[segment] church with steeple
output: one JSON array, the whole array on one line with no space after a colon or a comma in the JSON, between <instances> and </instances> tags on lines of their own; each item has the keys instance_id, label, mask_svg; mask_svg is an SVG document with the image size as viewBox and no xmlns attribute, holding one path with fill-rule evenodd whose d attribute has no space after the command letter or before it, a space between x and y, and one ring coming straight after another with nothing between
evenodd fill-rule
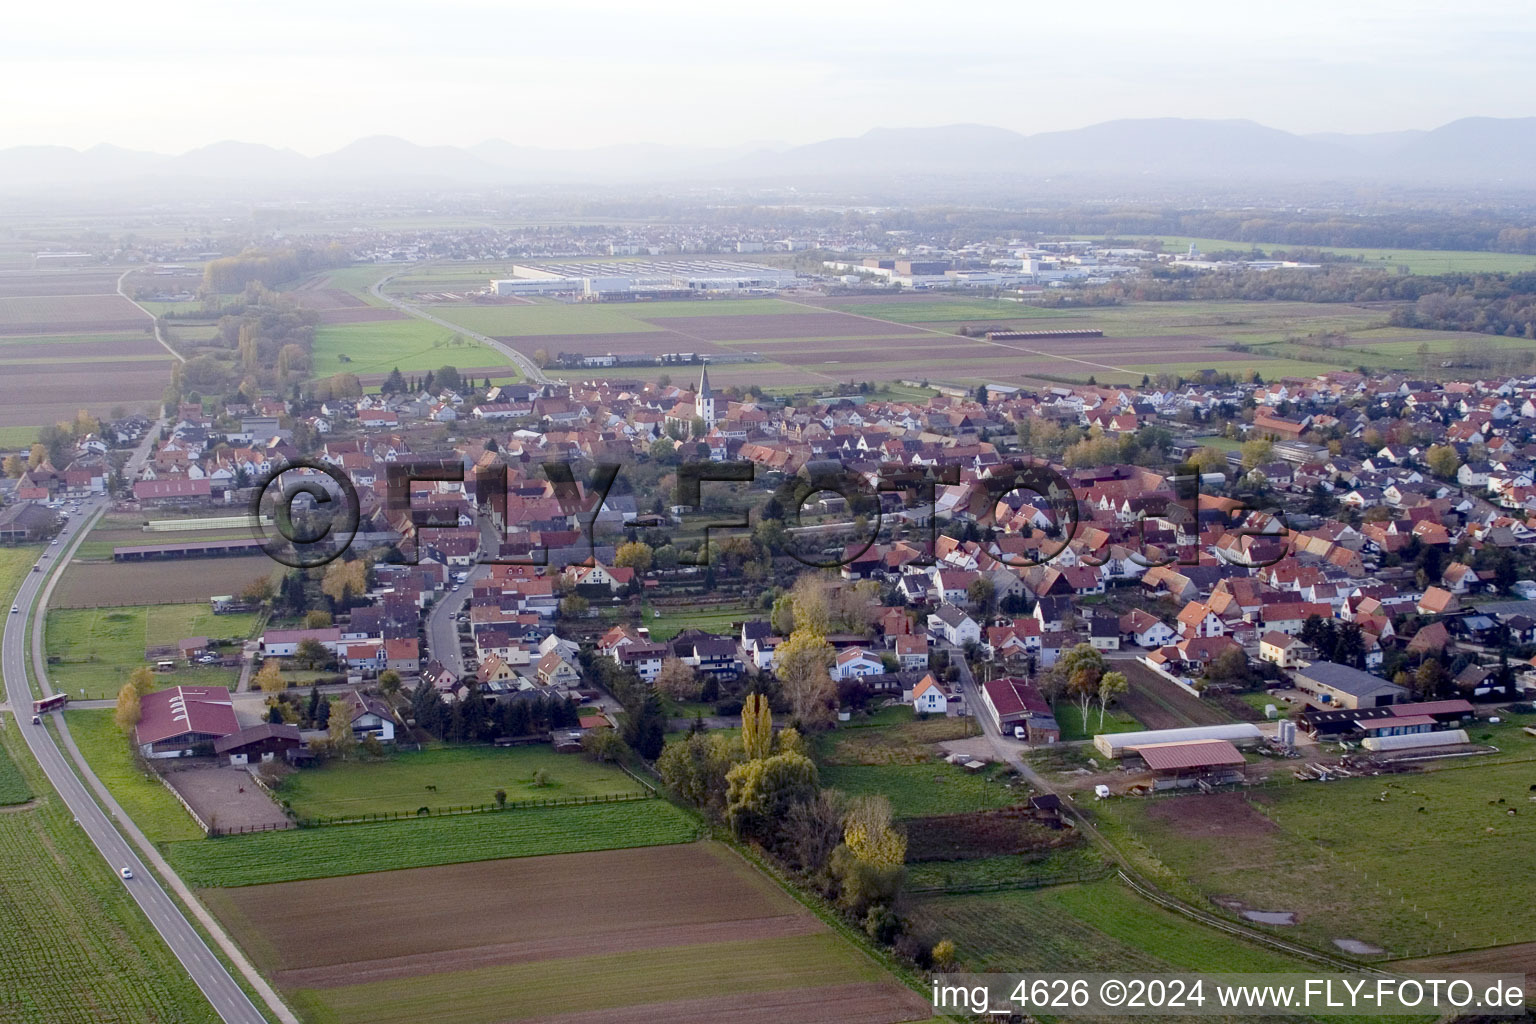
<instances>
[{"instance_id":1,"label":"church with steeple","mask_svg":"<svg viewBox=\"0 0 1536 1024\"><path fill-rule=\"evenodd\" d=\"M715 401L710 386L707 371L707 363L702 368L696 399L696 416L703 420L706 432L714 427L716 423Z\"/></svg>"}]
</instances>

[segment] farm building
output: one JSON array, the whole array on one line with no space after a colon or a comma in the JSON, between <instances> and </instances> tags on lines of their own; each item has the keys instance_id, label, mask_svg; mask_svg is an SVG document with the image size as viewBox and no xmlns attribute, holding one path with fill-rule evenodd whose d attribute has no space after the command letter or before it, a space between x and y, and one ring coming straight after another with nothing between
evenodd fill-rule
<instances>
[{"instance_id":1,"label":"farm building","mask_svg":"<svg viewBox=\"0 0 1536 1024\"><path fill-rule=\"evenodd\" d=\"M1468 735L1464 729L1438 731L1376 737L1368 737L1361 742L1363 747L1374 752L1392 752L1430 748L1470 743Z\"/></svg>"},{"instance_id":2,"label":"farm building","mask_svg":"<svg viewBox=\"0 0 1536 1024\"><path fill-rule=\"evenodd\" d=\"M1133 732L1100 734L1094 737L1094 746L1104 756L1119 758L1144 747L1162 744L1210 740L1222 740L1230 744L1256 744L1264 738L1258 727L1251 723L1230 723L1224 724Z\"/></svg>"},{"instance_id":3,"label":"farm building","mask_svg":"<svg viewBox=\"0 0 1536 1024\"><path fill-rule=\"evenodd\" d=\"M136 729L136 743L143 756L155 759L188 756L239 730L229 690L224 687L178 687L147 693L141 699L141 717Z\"/></svg>"},{"instance_id":4,"label":"farm building","mask_svg":"<svg viewBox=\"0 0 1536 1024\"><path fill-rule=\"evenodd\" d=\"M1221 784L1242 781L1242 767L1246 764L1243 754L1229 741L1224 739L1192 739L1138 746L1135 751L1155 777L1154 788L1161 789L1193 786L1202 782Z\"/></svg>"},{"instance_id":5,"label":"farm building","mask_svg":"<svg viewBox=\"0 0 1536 1024\"><path fill-rule=\"evenodd\" d=\"M1027 741L1033 744L1052 744L1060 739L1060 730L1049 704L1035 685L1027 680L1017 677L1004 677L986 682L982 687L982 700L1001 732L1006 736L1018 725L1026 729Z\"/></svg>"},{"instance_id":6,"label":"farm building","mask_svg":"<svg viewBox=\"0 0 1536 1024\"><path fill-rule=\"evenodd\" d=\"M113 548L113 559L120 562L213 557L235 557L261 554L264 550L263 541L249 538L245 539L121 546Z\"/></svg>"},{"instance_id":7,"label":"farm building","mask_svg":"<svg viewBox=\"0 0 1536 1024\"><path fill-rule=\"evenodd\" d=\"M1407 689L1361 670L1327 661L1318 661L1294 670L1294 677L1297 688L1325 704L1348 709L1367 708L1390 705L1404 699L1408 693Z\"/></svg>"},{"instance_id":8,"label":"farm building","mask_svg":"<svg viewBox=\"0 0 1536 1024\"><path fill-rule=\"evenodd\" d=\"M1299 726L1310 734L1322 738L1340 738L1370 731L1365 726L1379 722L1398 722L1404 719L1429 719L1431 729L1458 725L1473 715L1473 706L1464 699L1444 700L1391 705L1358 709L1316 709L1305 712L1299 717Z\"/></svg>"},{"instance_id":9,"label":"farm building","mask_svg":"<svg viewBox=\"0 0 1536 1024\"><path fill-rule=\"evenodd\" d=\"M209 479L172 478L153 480L140 480L133 485L134 498L143 506L174 506L210 501L212 494L212 485Z\"/></svg>"},{"instance_id":10,"label":"farm building","mask_svg":"<svg viewBox=\"0 0 1536 1024\"><path fill-rule=\"evenodd\" d=\"M55 531L60 522L53 512L41 506L29 503L17 503L0 510L0 542L17 543L40 540Z\"/></svg>"},{"instance_id":11,"label":"farm building","mask_svg":"<svg viewBox=\"0 0 1536 1024\"><path fill-rule=\"evenodd\" d=\"M262 723L218 739L214 743L213 748L216 755L228 758L231 765L243 766L253 762L266 762L274 760L299 747L302 743L299 729L294 725Z\"/></svg>"}]
</instances>

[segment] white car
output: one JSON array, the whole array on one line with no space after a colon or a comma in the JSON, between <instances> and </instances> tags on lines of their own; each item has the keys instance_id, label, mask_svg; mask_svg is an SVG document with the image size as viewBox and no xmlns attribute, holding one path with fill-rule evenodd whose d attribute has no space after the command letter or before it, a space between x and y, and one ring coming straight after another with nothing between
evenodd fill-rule
<instances>
[{"instance_id":1,"label":"white car","mask_svg":"<svg viewBox=\"0 0 1536 1024\"><path fill-rule=\"evenodd\" d=\"M128 867L125 866L120 869L120 876L125 880L131 880L134 876L132 870Z\"/></svg>"},{"instance_id":2,"label":"white car","mask_svg":"<svg viewBox=\"0 0 1536 1024\"><path fill-rule=\"evenodd\" d=\"M11 611L11 614L17 614L19 610L19 606L13 604Z\"/></svg>"},{"instance_id":3,"label":"white car","mask_svg":"<svg viewBox=\"0 0 1536 1024\"><path fill-rule=\"evenodd\" d=\"M1015 725L1013 731L1014 738L1019 741L1023 741L1027 739L1027 732L1024 726L1020 725Z\"/></svg>"}]
</instances>

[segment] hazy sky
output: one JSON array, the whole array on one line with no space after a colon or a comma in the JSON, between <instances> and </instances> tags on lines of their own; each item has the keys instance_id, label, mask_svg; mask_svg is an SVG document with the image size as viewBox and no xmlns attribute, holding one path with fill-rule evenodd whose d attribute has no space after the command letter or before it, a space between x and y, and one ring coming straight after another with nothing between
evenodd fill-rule
<instances>
[{"instance_id":1,"label":"hazy sky","mask_svg":"<svg viewBox=\"0 0 1536 1024\"><path fill-rule=\"evenodd\" d=\"M230 137L320 154L361 136L385 133L424 143L467 144L494 137L555 148L646 141L717 146L773 140L797 143L886 127L981 122L1029 132L1077 127L1119 116L1245 117L1292 131L1373 131L1431 127L1466 115L1536 115L1530 68L1536 52L1536 9L1526 0L1290 0L1282 5L1200 0L1027 3L773 0L755 2L446 0L406 4L271 0L260 4L75 1L8 8L0 46L0 145L109 143L172 153Z\"/></svg>"}]
</instances>

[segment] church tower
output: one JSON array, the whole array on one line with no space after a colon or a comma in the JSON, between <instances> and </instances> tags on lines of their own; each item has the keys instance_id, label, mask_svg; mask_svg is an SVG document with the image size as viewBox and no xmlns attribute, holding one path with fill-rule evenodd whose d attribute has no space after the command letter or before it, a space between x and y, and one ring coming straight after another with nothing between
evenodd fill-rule
<instances>
[{"instance_id":1,"label":"church tower","mask_svg":"<svg viewBox=\"0 0 1536 1024\"><path fill-rule=\"evenodd\" d=\"M716 422L715 401L710 388L706 364L702 369L696 399L696 414L703 420L706 431L712 429Z\"/></svg>"}]
</instances>

